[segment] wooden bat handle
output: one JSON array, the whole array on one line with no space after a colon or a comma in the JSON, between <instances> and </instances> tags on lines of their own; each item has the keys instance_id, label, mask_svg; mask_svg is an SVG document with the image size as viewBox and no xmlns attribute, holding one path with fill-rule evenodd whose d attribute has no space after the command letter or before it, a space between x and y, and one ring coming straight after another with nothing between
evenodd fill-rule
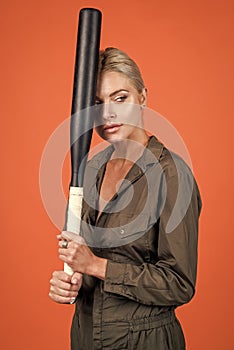
<instances>
[{"instance_id":1,"label":"wooden bat handle","mask_svg":"<svg viewBox=\"0 0 234 350\"><path fill-rule=\"evenodd\" d=\"M83 188L79 187L70 187L69 199L68 203L67 214L67 220L66 224L69 229L70 232L73 232L77 234L80 234L80 228L81 212L82 208L83 192ZM73 271L65 262L64 267L64 271L70 275L74 274L73 273Z\"/></svg>"}]
</instances>

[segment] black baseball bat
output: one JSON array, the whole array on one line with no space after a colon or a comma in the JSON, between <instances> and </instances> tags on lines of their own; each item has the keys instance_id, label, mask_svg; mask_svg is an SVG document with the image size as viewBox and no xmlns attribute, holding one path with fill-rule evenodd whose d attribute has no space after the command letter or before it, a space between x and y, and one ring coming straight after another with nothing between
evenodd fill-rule
<instances>
[{"instance_id":1,"label":"black baseball bat","mask_svg":"<svg viewBox=\"0 0 234 350\"><path fill-rule=\"evenodd\" d=\"M80 234L80 225L83 194L83 181L87 155L89 150L92 137L93 125L93 114L91 106L95 104L98 69L100 41L102 13L99 10L91 8L85 8L80 11L79 17L76 55L74 79L73 90L71 123L70 128L71 160L71 179L65 229L68 231ZM71 268L65 264L64 269L67 273L72 274L73 272Z\"/></svg>"},{"instance_id":2,"label":"black baseball bat","mask_svg":"<svg viewBox=\"0 0 234 350\"><path fill-rule=\"evenodd\" d=\"M89 110L84 110L95 104L97 75L98 71L99 50L100 44L101 20L101 13L99 10L90 8L85 8L80 11L79 18L76 59L74 79L72 107L71 128L71 161L72 169L71 186L78 187L82 187L84 174L85 162L82 163L84 156L88 153L92 136L93 124L93 113ZM80 110L84 113L79 114Z\"/></svg>"}]
</instances>

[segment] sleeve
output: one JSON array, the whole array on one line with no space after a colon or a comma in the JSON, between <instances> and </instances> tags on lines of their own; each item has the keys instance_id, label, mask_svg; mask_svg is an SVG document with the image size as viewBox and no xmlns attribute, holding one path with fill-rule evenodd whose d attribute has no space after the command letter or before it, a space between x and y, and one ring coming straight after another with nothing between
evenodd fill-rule
<instances>
[{"instance_id":1,"label":"sleeve","mask_svg":"<svg viewBox=\"0 0 234 350\"><path fill-rule=\"evenodd\" d=\"M181 305L187 302L193 297L195 290L197 259L198 220L201 207L200 195L194 177L182 172L180 175L166 176L167 193L162 212L159 219L158 247L157 248L158 254L157 263L145 263L136 265L129 263L118 263L108 260L106 274L104 282L104 291L117 294L146 305L172 305L176 306Z\"/></svg>"}]
</instances>

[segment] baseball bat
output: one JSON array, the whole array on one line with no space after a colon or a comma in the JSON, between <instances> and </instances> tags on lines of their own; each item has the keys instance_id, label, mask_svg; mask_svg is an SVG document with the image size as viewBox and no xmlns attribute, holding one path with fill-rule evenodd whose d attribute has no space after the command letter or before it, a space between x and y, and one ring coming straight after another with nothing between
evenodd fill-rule
<instances>
[{"instance_id":1,"label":"baseball bat","mask_svg":"<svg viewBox=\"0 0 234 350\"><path fill-rule=\"evenodd\" d=\"M99 10L91 8L82 8L79 14L77 44L75 66L72 103L72 113L70 127L70 136L71 172L71 177L65 227L65 230L79 234L80 230L81 215L83 196L83 181L87 157L89 150L92 137L93 125L93 114L90 107L95 104L98 69L101 26L102 13ZM64 264L64 271L71 275L73 274L73 270L66 264Z\"/></svg>"}]
</instances>

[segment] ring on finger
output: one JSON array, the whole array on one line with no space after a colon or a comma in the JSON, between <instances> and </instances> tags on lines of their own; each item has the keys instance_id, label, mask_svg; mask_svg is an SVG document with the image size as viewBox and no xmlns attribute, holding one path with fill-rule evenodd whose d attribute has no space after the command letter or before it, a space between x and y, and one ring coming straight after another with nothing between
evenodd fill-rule
<instances>
[{"instance_id":1,"label":"ring on finger","mask_svg":"<svg viewBox=\"0 0 234 350\"><path fill-rule=\"evenodd\" d=\"M61 244L62 248L66 249L68 246L68 241L65 240L61 242L63 243Z\"/></svg>"}]
</instances>

